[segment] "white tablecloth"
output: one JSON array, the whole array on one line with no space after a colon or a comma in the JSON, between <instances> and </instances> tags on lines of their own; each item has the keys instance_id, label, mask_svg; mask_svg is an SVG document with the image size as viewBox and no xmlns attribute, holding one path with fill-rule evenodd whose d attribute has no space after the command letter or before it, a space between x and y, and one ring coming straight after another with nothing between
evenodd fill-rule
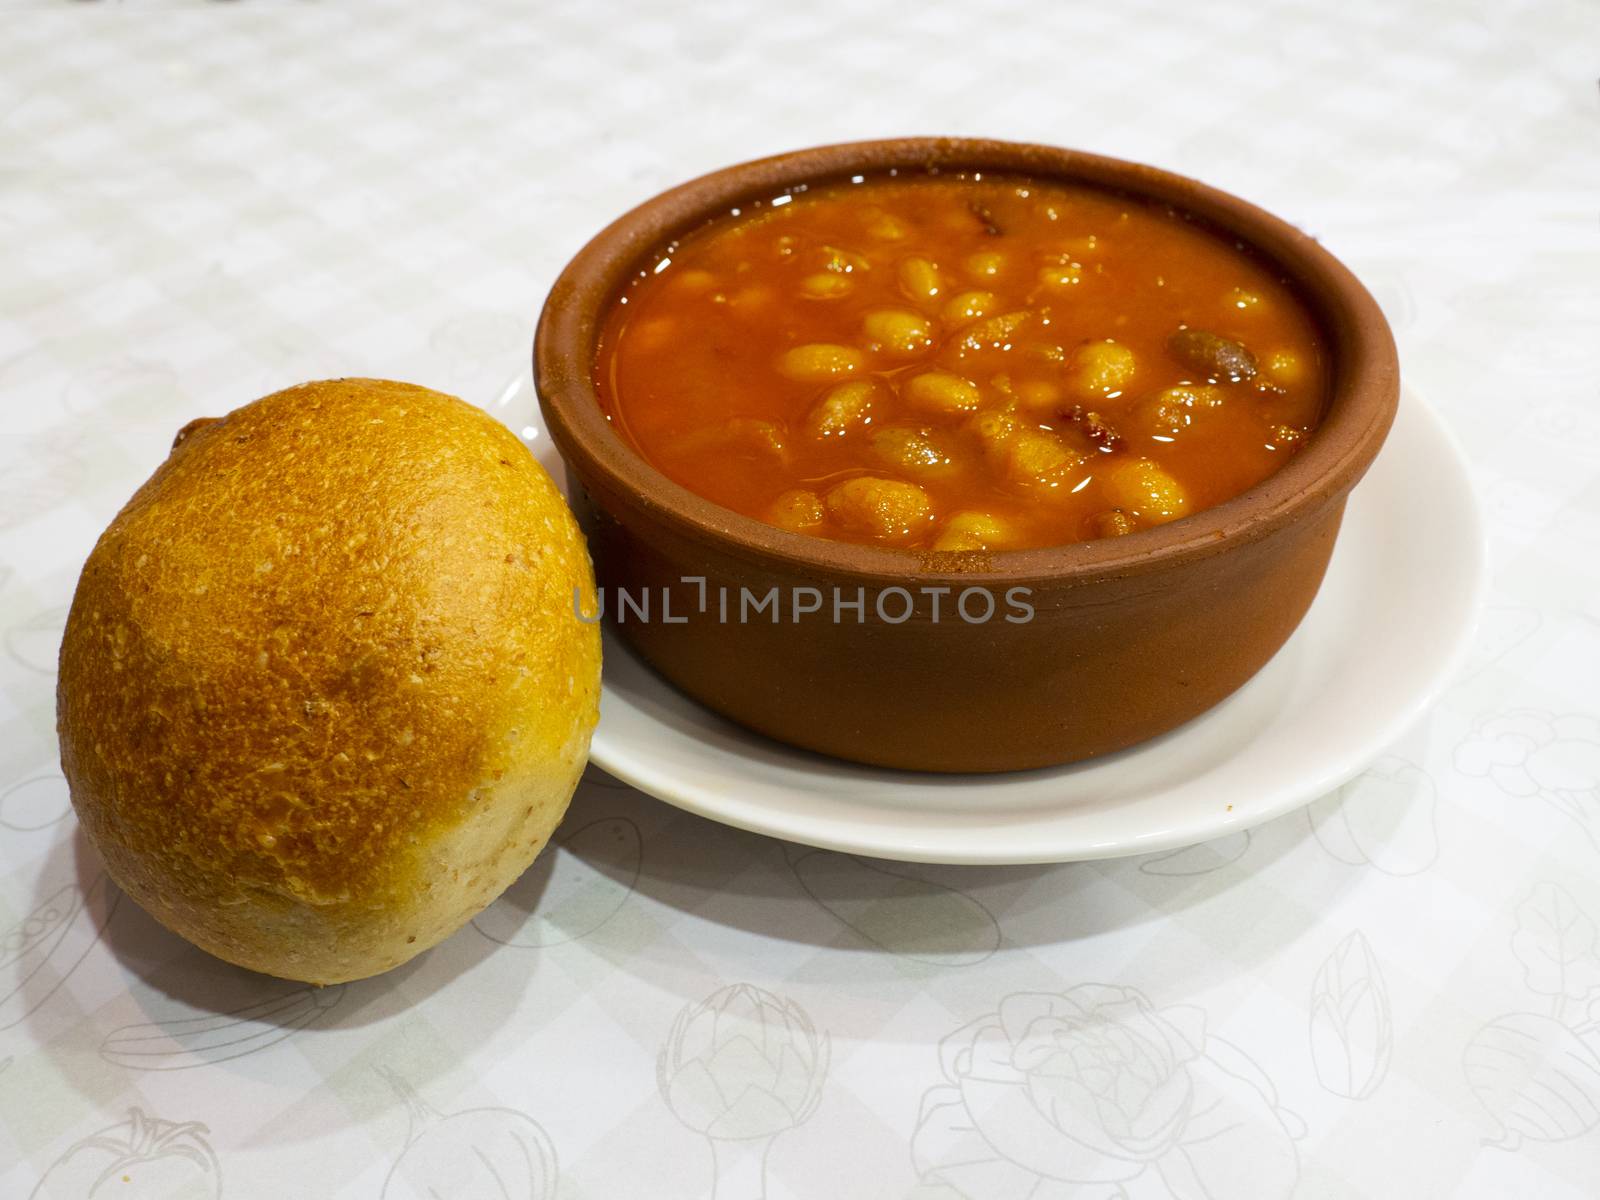
<instances>
[{"instance_id":1,"label":"white tablecloth","mask_svg":"<svg viewBox=\"0 0 1600 1200\"><path fill-rule=\"evenodd\" d=\"M1594 3L1047 3L810 0L806 3L433 5L0 3L0 930L0 1195L66 1197L678 1197L869 1198L1588 1198L1600 1193L1600 173ZM1246 836L1163 856L1045 868L955 869L880 865L768 841L687 816L600 776L581 788L557 848L469 929L391 975L318 993L223 966L171 936L107 885L69 816L53 731L54 648L82 557L182 424L302 379L361 373L403 378L487 401L524 370L533 321L553 274L600 223L669 183L782 147L908 132L983 134L1075 145L1189 172L1280 212L1319 236L1369 283L1394 322L1408 382L1442 411L1467 449L1493 531L1494 588L1469 670L1411 735L1350 787Z\"/></svg>"}]
</instances>

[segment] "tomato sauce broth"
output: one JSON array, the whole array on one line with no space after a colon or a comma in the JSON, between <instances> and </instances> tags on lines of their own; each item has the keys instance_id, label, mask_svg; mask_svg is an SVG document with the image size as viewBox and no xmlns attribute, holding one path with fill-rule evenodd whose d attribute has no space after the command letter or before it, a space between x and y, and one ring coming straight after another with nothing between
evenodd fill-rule
<instances>
[{"instance_id":1,"label":"tomato sauce broth","mask_svg":"<svg viewBox=\"0 0 1600 1200\"><path fill-rule=\"evenodd\" d=\"M594 370L603 405L620 434L666 477L730 510L801 532L851 542L951 551L1039 547L1135 532L1224 502L1276 472L1312 435L1327 398L1329 372L1322 334L1285 279L1262 257L1170 207L1084 186L985 174L873 175L804 189L736 209L664 248L624 289L604 324Z\"/></svg>"}]
</instances>

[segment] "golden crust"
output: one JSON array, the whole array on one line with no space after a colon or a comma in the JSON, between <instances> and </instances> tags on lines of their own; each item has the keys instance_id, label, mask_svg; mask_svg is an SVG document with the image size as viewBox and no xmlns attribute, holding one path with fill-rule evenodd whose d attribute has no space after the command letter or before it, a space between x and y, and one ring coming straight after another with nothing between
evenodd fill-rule
<instances>
[{"instance_id":1,"label":"golden crust","mask_svg":"<svg viewBox=\"0 0 1600 1200\"><path fill-rule=\"evenodd\" d=\"M80 820L120 886L172 928L221 957L269 973L324 983L385 970L447 935L523 871L559 820L582 769L599 702L599 631L574 619L573 589L593 612L593 578L584 543L556 487L515 437L486 414L455 398L397 382L349 379L291 387L213 421L187 425L166 461L113 521L86 562L64 636L57 703L63 766Z\"/></svg>"}]
</instances>

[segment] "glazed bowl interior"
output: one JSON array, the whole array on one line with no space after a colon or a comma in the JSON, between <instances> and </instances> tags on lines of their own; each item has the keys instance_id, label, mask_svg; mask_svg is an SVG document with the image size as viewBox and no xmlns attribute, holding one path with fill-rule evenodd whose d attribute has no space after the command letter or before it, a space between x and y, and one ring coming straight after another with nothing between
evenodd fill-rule
<instances>
[{"instance_id":1,"label":"glazed bowl interior","mask_svg":"<svg viewBox=\"0 0 1600 1200\"><path fill-rule=\"evenodd\" d=\"M741 206L816 184L867 175L986 171L1073 183L1169 205L1247 246L1284 276L1320 327L1330 360L1330 389L1321 422L1299 453L1264 481L1221 503L1177 520L1128 535L1040 548L984 552L977 568L994 583L1133 575L1271 533L1307 509L1340 501L1368 466L1391 423L1398 393L1398 369L1392 336L1376 303L1355 277L1311 237L1259 208L1188 178L1143 165L1055 147L976 139L908 138L825 146L741 164L670 189L622 216L584 247L559 277L543 309L535 341L534 368L541 401L561 452L585 474L610 480L670 524L762 559L865 579L956 579L976 569L968 554L958 563L930 552L838 542L781 529L725 509L665 477L618 435L605 415L593 374L602 324L624 289L672 241Z\"/></svg>"}]
</instances>

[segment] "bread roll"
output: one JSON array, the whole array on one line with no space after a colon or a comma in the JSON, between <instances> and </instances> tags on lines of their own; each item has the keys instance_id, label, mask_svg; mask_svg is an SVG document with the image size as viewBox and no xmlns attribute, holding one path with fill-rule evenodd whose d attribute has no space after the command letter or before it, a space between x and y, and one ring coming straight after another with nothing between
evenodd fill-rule
<instances>
[{"instance_id":1,"label":"bread roll","mask_svg":"<svg viewBox=\"0 0 1600 1200\"><path fill-rule=\"evenodd\" d=\"M554 483L513 435L485 413L455 398L398 382L348 379L297 386L183 430L168 458L101 536L84 568L65 630L57 692L63 770L81 823L116 883L163 924L219 958L273 975L325 985L391 969L444 938L490 902L528 866L560 821L584 765L599 705L599 630L574 616L574 588L593 613L593 575L582 538Z\"/></svg>"}]
</instances>

